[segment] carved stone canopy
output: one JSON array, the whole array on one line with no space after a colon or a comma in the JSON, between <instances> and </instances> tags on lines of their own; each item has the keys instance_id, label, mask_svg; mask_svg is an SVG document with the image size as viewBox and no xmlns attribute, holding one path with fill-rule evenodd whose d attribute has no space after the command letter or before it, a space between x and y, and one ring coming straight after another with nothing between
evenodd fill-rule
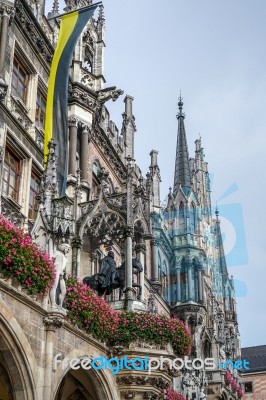
<instances>
[{"instance_id":1,"label":"carved stone canopy","mask_svg":"<svg viewBox=\"0 0 266 400\"><path fill-rule=\"evenodd\" d=\"M77 234L81 237L85 234L91 235L97 238L98 242L106 245L111 244L113 240L120 241L123 237L126 224L126 211L125 209L126 195L117 195L113 197L112 196L108 197L104 192L103 188L101 188L98 199L80 204L81 210L81 216L77 223L78 230Z\"/></svg>"},{"instance_id":2,"label":"carved stone canopy","mask_svg":"<svg viewBox=\"0 0 266 400\"><path fill-rule=\"evenodd\" d=\"M131 227L137 239L148 234L149 234L149 226L148 222L149 210L143 199L142 194L128 192L120 193L110 193L108 190L108 174L103 168L99 175L100 187L98 198L84 203L79 204L81 211L81 216L77 222L77 236L82 238L84 234L88 234L97 238L98 243L110 245L114 242L120 242L124 240L127 228Z\"/></svg>"}]
</instances>

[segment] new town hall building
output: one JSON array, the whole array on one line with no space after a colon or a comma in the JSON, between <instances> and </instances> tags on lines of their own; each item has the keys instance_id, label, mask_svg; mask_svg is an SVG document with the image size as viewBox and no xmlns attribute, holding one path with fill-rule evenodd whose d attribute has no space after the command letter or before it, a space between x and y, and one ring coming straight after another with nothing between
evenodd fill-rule
<instances>
[{"instance_id":1,"label":"new town hall building","mask_svg":"<svg viewBox=\"0 0 266 400\"><path fill-rule=\"evenodd\" d=\"M67 195L59 198L56 169L60 151L52 141L46 170L43 161L45 109L50 65L58 35L60 18L48 20L44 14L44 0L0 0L0 153L1 213L26 232L30 231L33 238L52 254L60 241L71 246L67 255L66 272L82 278L99 273L101 259L112 249L117 267L126 259L126 292L120 300L118 290L105 299L117 310L125 308L141 313L150 312L176 316L188 325L192 334L191 359L213 357L217 363L241 357L233 281L228 274L223 249L218 212L212 216L208 170L200 138L195 143L195 154L189 156L186 136L182 98L178 102L176 162L173 168L174 182L165 207L161 208L160 187L161 178L157 151L151 149L149 171L141 171L134 159L134 137L136 128L132 96L124 95L121 125L116 127L108 111L108 101L117 99L124 92L104 80L103 69L105 18L102 5L86 26L76 46L70 71L68 123L69 129L69 157ZM64 357L102 356L110 357L110 349L70 323L64 312L50 310L49 298L39 299L28 295L11 281L0 278L0 398L22 400L87 399L91 400L150 399L158 400L162 398L162 390L171 385L188 399L237 399L239 394L226 382L225 371L218 367L211 371L182 371L176 374L166 369L149 374L144 371L120 371L117 376L108 371L52 369L53 356L61 352ZM136 343L129 348L120 349L120 354L174 357L171 346L150 346L144 343ZM65 0L67 12L90 4L91 0ZM131 256L138 257L144 268L140 274L133 276ZM49 17L59 14L59 2L55 0ZM142 287L140 293L133 283Z\"/></svg>"}]
</instances>

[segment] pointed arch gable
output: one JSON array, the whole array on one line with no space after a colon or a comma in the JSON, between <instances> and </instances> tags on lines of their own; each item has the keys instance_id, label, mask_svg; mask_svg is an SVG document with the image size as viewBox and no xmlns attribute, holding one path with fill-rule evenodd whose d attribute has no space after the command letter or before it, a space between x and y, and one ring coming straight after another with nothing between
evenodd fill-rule
<instances>
[{"instance_id":1,"label":"pointed arch gable","mask_svg":"<svg viewBox=\"0 0 266 400\"><path fill-rule=\"evenodd\" d=\"M112 215L117 219L117 223L121 226L126 226L126 218L124 214L120 210L121 208L113 204L105 198L102 190L101 189L98 199L95 201L86 203L87 209L84 209L84 213L81 218L77 222L78 231L77 233L80 238L84 236L86 226L91 225L92 221L98 218L104 217L104 215L108 216Z\"/></svg>"}]
</instances>

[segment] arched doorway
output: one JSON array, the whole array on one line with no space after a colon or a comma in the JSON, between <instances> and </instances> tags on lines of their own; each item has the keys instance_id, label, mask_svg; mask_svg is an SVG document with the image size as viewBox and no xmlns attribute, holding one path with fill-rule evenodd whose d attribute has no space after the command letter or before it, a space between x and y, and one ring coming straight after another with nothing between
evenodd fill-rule
<instances>
[{"instance_id":1,"label":"arched doorway","mask_svg":"<svg viewBox=\"0 0 266 400\"><path fill-rule=\"evenodd\" d=\"M0 302L1 313L0 318L0 400L31 400L35 399L35 386L32 372L35 366L35 359L29 344L20 326L13 316L12 321L12 329L8 322L10 320L11 314L6 305L2 302Z\"/></svg>"},{"instance_id":2,"label":"arched doorway","mask_svg":"<svg viewBox=\"0 0 266 400\"><path fill-rule=\"evenodd\" d=\"M105 384L96 372L92 370L85 370L81 368L77 370L70 369L64 376L61 381L56 393L54 400L101 400L105 399L107 400L113 398L110 393L115 392L115 389L110 387L110 382Z\"/></svg>"},{"instance_id":3,"label":"arched doorway","mask_svg":"<svg viewBox=\"0 0 266 400\"><path fill-rule=\"evenodd\" d=\"M3 400L9 400L14 398L14 393L13 391L11 379L8 372L8 368L5 362L2 352L0 354L0 399Z\"/></svg>"}]
</instances>

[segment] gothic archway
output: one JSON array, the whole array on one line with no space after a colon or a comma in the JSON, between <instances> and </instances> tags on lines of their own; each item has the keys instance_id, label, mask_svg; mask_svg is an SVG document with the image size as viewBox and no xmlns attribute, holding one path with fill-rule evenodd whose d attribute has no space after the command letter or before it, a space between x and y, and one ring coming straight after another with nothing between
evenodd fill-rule
<instances>
[{"instance_id":1,"label":"gothic archway","mask_svg":"<svg viewBox=\"0 0 266 400\"><path fill-rule=\"evenodd\" d=\"M34 400L36 395L34 379L32 371L37 370L34 355L28 342L20 326L6 305L2 302L0 302L1 311L0 320L0 385L1 399L6 400L14 399L27 400ZM9 323L10 319L12 322L12 328Z\"/></svg>"},{"instance_id":2,"label":"gothic archway","mask_svg":"<svg viewBox=\"0 0 266 400\"><path fill-rule=\"evenodd\" d=\"M94 400L99 399L96 389L86 374L84 370L74 371L76 370L69 370L63 378L59 387L56 395L55 400L59 400L63 399L68 400Z\"/></svg>"},{"instance_id":3,"label":"gothic archway","mask_svg":"<svg viewBox=\"0 0 266 400\"><path fill-rule=\"evenodd\" d=\"M112 391L110 383L106 380L103 373L96 371L92 369L88 370L82 368L77 369L79 370L68 369L60 381L57 388L54 400L100 400L104 399L109 400L114 400L116 397L116 391L114 387Z\"/></svg>"}]
</instances>

